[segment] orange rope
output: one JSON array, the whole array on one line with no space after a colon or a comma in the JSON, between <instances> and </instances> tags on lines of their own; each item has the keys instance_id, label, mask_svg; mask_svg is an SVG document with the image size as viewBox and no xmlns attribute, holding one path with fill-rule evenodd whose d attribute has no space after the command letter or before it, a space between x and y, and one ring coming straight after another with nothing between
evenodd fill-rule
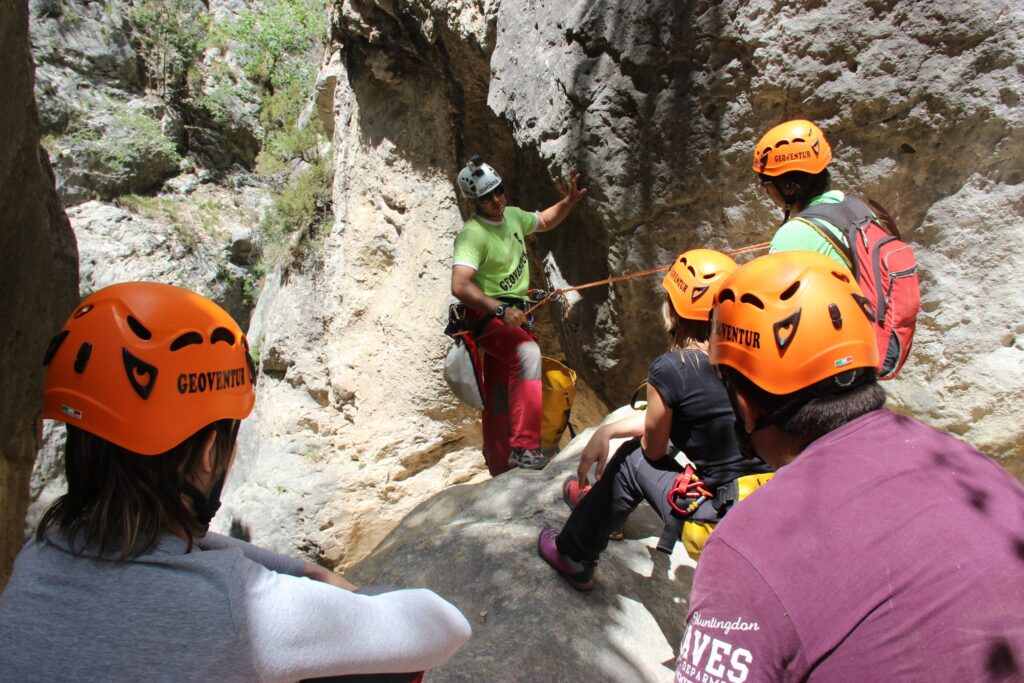
<instances>
[{"instance_id":1,"label":"orange rope","mask_svg":"<svg viewBox=\"0 0 1024 683\"><path fill-rule=\"evenodd\" d=\"M536 309L558 296L570 292L607 284L611 284L641 277L667 271L671 268L671 265L647 269L584 284L555 290L549 293L540 301L525 311L526 315L530 314ZM767 249L770 245L770 241L726 251L723 253L734 256L756 252Z\"/></svg>"}]
</instances>

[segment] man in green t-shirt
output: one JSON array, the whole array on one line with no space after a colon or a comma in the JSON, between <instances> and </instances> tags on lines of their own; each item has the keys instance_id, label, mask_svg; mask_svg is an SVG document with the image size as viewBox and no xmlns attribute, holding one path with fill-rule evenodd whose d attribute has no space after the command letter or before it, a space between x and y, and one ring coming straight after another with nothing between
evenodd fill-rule
<instances>
[{"instance_id":1,"label":"man in green t-shirt","mask_svg":"<svg viewBox=\"0 0 1024 683\"><path fill-rule=\"evenodd\" d=\"M818 125L806 120L792 120L774 127L759 140L754 151L753 167L763 187L774 204L784 211L784 220L771 241L770 252L801 250L823 253L849 268L850 261L808 221L795 216L809 207L824 204L841 204L845 193L830 189L831 179L827 166L832 158L831 147ZM831 233L839 243L846 243L843 231L823 219L820 224Z\"/></svg>"},{"instance_id":2,"label":"man in green t-shirt","mask_svg":"<svg viewBox=\"0 0 1024 683\"><path fill-rule=\"evenodd\" d=\"M548 462L540 448L540 429L542 402L540 350L531 332L525 329L529 270L525 239L530 233L547 231L559 226L588 191L578 188L579 173L572 172L567 192L560 201L542 211L532 213L507 205L501 178L492 167L475 155L459 173L458 183L472 213L455 240L450 292L467 307L467 317L472 324L489 317L478 338L482 351L484 407L483 416L484 454L490 473L495 476L515 466L541 470Z\"/></svg>"}]
</instances>

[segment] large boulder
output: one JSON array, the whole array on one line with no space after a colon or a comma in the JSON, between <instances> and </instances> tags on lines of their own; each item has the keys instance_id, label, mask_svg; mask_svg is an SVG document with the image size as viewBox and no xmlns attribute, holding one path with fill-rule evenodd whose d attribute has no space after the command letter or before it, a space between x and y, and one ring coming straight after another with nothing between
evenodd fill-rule
<instances>
[{"instance_id":1,"label":"large boulder","mask_svg":"<svg viewBox=\"0 0 1024 683\"><path fill-rule=\"evenodd\" d=\"M575 591L536 554L538 532L546 526L561 528L570 513L561 500L560 482L576 468L576 458L589 433L576 438L558 459L541 472L516 471L493 480L448 489L413 510L373 553L346 574L357 585L428 587L457 605L473 625L473 639L444 666L429 673L431 681L671 681L687 610L694 565L679 542L670 556L656 550L662 520L644 503L627 521L624 541L610 543L595 572L595 590L586 594Z\"/></svg>"},{"instance_id":2,"label":"large boulder","mask_svg":"<svg viewBox=\"0 0 1024 683\"><path fill-rule=\"evenodd\" d=\"M54 178L45 152L39 145L39 122L33 102L33 68L28 35L28 8L25 2L5 3L0 11L0 89L5 94L0 103L0 130L4 130L4 144L0 146L0 205L2 209L0 294L6 306L0 331L0 560L0 587L6 583L14 558L24 542L23 521L28 504L29 482L36 451L40 442L43 368L40 361L46 346L77 302L77 256L74 236L54 191Z\"/></svg>"}]
</instances>

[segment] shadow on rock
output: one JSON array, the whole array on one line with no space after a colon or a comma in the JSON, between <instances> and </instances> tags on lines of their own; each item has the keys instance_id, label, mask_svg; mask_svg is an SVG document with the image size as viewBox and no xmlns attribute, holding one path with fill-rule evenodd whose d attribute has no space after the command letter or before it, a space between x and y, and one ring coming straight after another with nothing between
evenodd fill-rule
<instances>
[{"instance_id":1,"label":"shadow on rock","mask_svg":"<svg viewBox=\"0 0 1024 683\"><path fill-rule=\"evenodd\" d=\"M542 472L513 471L490 481L451 488L413 510L375 551L346 575L358 585L388 585L430 588L456 604L473 624L474 637L446 666L431 672L431 680L551 680L669 680L685 617L694 566L679 543L671 557L655 550L661 520L644 504L626 524L626 541L611 543L597 569L595 590L586 594L575 591L536 554L537 537L543 526L561 527L569 512L561 500L560 483L575 468L576 456L586 439L582 435Z\"/></svg>"}]
</instances>

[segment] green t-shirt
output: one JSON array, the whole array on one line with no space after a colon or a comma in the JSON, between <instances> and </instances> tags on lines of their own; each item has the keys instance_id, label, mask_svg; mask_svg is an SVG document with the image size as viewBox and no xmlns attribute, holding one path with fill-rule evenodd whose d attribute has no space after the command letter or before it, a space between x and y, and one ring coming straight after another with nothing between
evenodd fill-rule
<instances>
[{"instance_id":1,"label":"green t-shirt","mask_svg":"<svg viewBox=\"0 0 1024 683\"><path fill-rule=\"evenodd\" d=\"M516 207L507 206L504 211L504 220L497 224L474 215L465 224L455 240L453 264L468 266L477 270L472 280L486 295L494 298L505 297L525 298L528 290L529 270L524 237L533 232L539 221L538 214L524 211Z\"/></svg>"},{"instance_id":2,"label":"green t-shirt","mask_svg":"<svg viewBox=\"0 0 1024 683\"><path fill-rule=\"evenodd\" d=\"M799 250L812 251L824 254L832 258L841 264L848 267L845 257L835 249L833 245L810 225L803 221L794 218L783 224L776 232L770 243L769 253ZM808 203L808 207L823 204L840 204L844 198L844 193L837 190L832 190L816 197ZM830 232L841 242L845 243L846 239L840 230L826 221L821 221L831 228Z\"/></svg>"}]
</instances>

